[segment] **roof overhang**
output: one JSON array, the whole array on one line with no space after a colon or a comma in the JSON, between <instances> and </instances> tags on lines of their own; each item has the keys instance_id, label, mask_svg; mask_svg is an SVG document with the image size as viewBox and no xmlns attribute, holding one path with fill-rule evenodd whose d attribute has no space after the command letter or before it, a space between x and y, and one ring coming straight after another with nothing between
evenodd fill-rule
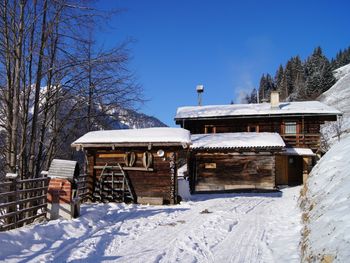
<instances>
[{"instance_id":1,"label":"roof overhang","mask_svg":"<svg viewBox=\"0 0 350 263\"><path fill-rule=\"evenodd\" d=\"M189 147L190 145L189 143L185 143L165 142L146 142L142 143L138 142L139 143L73 143L72 142L71 147L77 148L75 149L80 150L88 148L109 148L116 149L114 148L134 147L146 147L149 149L153 147L181 147L185 149Z\"/></svg>"},{"instance_id":2,"label":"roof overhang","mask_svg":"<svg viewBox=\"0 0 350 263\"><path fill-rule=\"evenodd\" d=\"M305 113L301 114L269 114L249 115L234 115L216 116L196 117L178 117L180 118L175 117L174 119L176 123L176 124L180 124L184 121L199 120L219 120L238 119L245 119L249 118L253 119L260 118L271 118L292 117L334 117L341 116L344 114L340 113L338 114L334 114L328 113L329 114L310 113Z\"/></svg>"},{"instance_id":3,"label":"roof overhang","mask_svg":"<svg viewBox=\"0 0 350 263\"><path fill-rule=\"evenodd\" d=\"M291 147L289 148L285 148L283 152L282 151L282 155L297 156L316 156L316 154L309 148L295 148Z\"/></svg>"}]
</instances>

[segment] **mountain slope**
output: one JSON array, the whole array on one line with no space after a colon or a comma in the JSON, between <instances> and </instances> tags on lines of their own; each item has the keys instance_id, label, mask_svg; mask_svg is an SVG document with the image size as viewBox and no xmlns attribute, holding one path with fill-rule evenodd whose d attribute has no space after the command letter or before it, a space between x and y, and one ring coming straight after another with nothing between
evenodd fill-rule
<instances>
[{"instance_id":1,"label":"mountain slope","mask_svg":"<svg viewBox=\"0 0 350 263\"><path fill-rule=\"evenodd\" d=\"M326 141L329 141L330 145L339 137L346 133L350 132L350 63L334 71L334 76L336 77L337 81L332 87L321 95L318 99L322 102L330 106L332 106L343 112L343 116L339 122L335 123L328 123L322 127L322 133Z\"/></svg>"},{"instance_id":2,"label":"mountain slope","mask_svg":"<svg viewBox=\"0 0 350 263\"><path fill-rule=\"evenodd\" d=\"M325 140L328 142L329 150L320 160L312 170L302 192L304 193L301 200L301 206L304 212L303 216L304 226L302 246L302 261L309 262L347 262L350 257L350 252L349 248L350 240L350 197L349 193L350 185L350 160L348 156L350 148L350 64L336 70L334 74L338 81L327 91L320 96L320 101L335 107L343 112L343 118L340 126L331 122L323 126L322 131Z\"/></svg>"},{"instance_id":3,"label":"mountain slope","mask_svg":"<svg viewBox=\"0 0 350 263\"><path fill-rule=\"evenodd\" d=\"M158 119L155 117L151 116L128 109L120 109L114 113L111 118L115 121L113 125L112 124L113 128L118 129L136 129L140 128L159 127L166 127L166 125Z\"/></svg>"},{"instance_id":4,"label":"mountain slope","mask_svg":"<svg viewBox=\"0 0 350 263\"><path fill-rule=\"evenodd\" d=\"M303 239L303 261L308 262L343 262L347 262L350 257L350 252L349 248L350 240L350 197L349 193L350 185L350 160L348 157L350 150L350 136L347 136L332 146L330 150L325 154L313 169L307 182L306 188L306 194L303 199L302 206L305 212L303 217L305 225ZM327 258L332 261L326 261Z\"/></svg>"}]
</instances>

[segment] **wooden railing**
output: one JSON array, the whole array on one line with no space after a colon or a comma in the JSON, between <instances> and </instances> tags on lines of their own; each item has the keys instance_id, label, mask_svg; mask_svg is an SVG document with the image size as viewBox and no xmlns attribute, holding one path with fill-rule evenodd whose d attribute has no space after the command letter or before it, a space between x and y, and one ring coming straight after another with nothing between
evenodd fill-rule
<instances>
[{"instance_id":1,"label":"wooden railing","mask_svg":"<svg viewBox=\"0 0 350 263\"><path fill-rule=\"evenodd\" d=\"M287 146L296 147L307 147L313 149L317 149L320 145L320 134L281 134L281 136L284 140Z\"/></svg>"},{"instance_id":2,"label":"wooden railing","mask_svg":"<svg viewBox=\"0 0 350 263\"><path fill-rule=\"evenodd\" d=\"M36 219L40 217L46 217L47 201L48 178L45 175L45 177L21 180L17 179L8 179L4 182L0 183L0 231L12 229L31 223Z\"/></svg>"}]
</instances>

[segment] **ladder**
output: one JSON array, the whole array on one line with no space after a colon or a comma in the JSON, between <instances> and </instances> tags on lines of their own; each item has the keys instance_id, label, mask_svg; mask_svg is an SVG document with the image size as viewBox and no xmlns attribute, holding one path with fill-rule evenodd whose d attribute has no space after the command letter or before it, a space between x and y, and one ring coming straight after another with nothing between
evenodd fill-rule
<instances>
[{"instance_id":1,"label":"ladder","mask_svg":"<svg viewBox=\"0 0 350 263\"><path fill-rule=\"evenodd\" d=\"M136 202L136 198L129 178L127 174L123 169L119 163L113 166L109 166L107 162L103 167L100 174L99 178L95 181L93 197L97 200L103 202L130 202L128 201ZM99 168L93 168L96 169L101 169Z\"/></svg>"}]
</instances>

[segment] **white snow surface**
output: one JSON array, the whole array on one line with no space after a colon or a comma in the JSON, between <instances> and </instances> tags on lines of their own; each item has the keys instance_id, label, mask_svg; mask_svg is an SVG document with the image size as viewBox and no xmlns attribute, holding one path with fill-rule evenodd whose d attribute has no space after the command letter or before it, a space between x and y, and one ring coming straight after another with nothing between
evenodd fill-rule
<instances>
[{"instance_id":1,"label":"white snow surface","mask_svg":"<svg viewBox=\"0 0 350 263\"><path fill-rule=\"evenodd\" d=\"M336 109L318 101L304 101L300 102L285 102L279 103L279 107L275 109L271 107L271 103L249 104L218 105L198 106L191 106L179 107L176 114L175 119L190 118L216 117L221 116L242 116L265 115L297 114L340 114L341 112Z\"/></svg>"},{"instance_id":2,"label":"white snow surface","mask_svg":"<svg viewBox=\"0 0 350 263\"><path fill-rule=\"evenodd\" d=\"M181 200L186 200L186 201L191 199L191 197L189 183L187 171L188 169L187 164L182 165L177 171L178 183L178 195L183 199Z\"/></svg>"},{"instance_id":3,"label":"white snow surface","mask_svg":"<svg viewBox=\"0 0 350 263\"><path fill-rule=\"evenodd\" d=\"M342 67L334 71L339 73L338 75L338 81L328 90L322 94L319 98L319 100L326 104L338 109L338 110L342 111L343 115L342 120L338 123L329 123L322 127L322 132L328 137L334 137L337 129L340 129L342 133L350 132L350 64Z\"/></svg>"},{"instance_id":4,"label":"white snow surface","mask_svg":"<svg viewBox=\"0 0 350 263\"><path fill-rule=\"evenodd\" d=\"M306 226L311 231L307 237L307 244L306 257L314 256L312 262L320 262L323 255L332 255L336 262L349 262L350 256L350 160L349 156L350 150L350 135L337 143L326 153L313 169L308 180L307 185L308 190L306 198L309 207L308 211L309 219Z\"/></svg>"},{"instance_id":5,"label":"white snow surface","mask_svg":"<svg viewBox=\"0 0 350 263\"><path fill-rule=\"evenodd\" d=\"M238 133L228 133L206 134L199 134L191 135L192 144L191 148L244 148L267 147L284 147L285 143L279 134L275 133L263 133L243 132Z\"/></svg>"},{"instance_id":6,"label":"white snow surface","mask_svg":"<svg viewBox=\"0 0 350 263\"><path fill-rule=\"evenodd\" d=\"M333 71L333 73L334 77L338 80L347 75L350 74L350 64L343 66Z\"/></svg>"},{"instance_id":7,"label":"white snow surface","mask_svg":"<svg viewBox=\"0 0 350 263\"><path fill-rule=\"evenodd\" d=\"M72 143L72 146L88 144L101 143L101 144L106 143L106 144L111 143L152 143L170 143L189 144L191 143L189 131L181 128L174 128L163 127L159 128L155 128L133 129L111 130L93 131L86 134L81 137Z\"/></svg>"},{"instance_id":8,"label":"white snow surface","mask_svg":"<svg viewBox=\"0 0 350 263\"><path fill-rule=\"evenodd\" d=\"M73 220L57 220L0 233L0 261L5 262L136 262L144 263L151 262L300 262L299 248L301 224L300 219L301 215L297 203L300 187L283 189L282 192L266 193L224 194L198 195L193 196L191 201L172 206L151 206L128 204L83 204L81 217Z\"/></svg>"},{"instance_id":9,"label":"white snow surface","mask_svg":"<svg viewBox=\"0 0 350 263\"><path fill-rule=\"evenodd\" d=\"M315 154L311 149L307 148L285 148L285 154L289 155L293 155L308 156L315 156Z\"/></svg>"}]
</instances>

